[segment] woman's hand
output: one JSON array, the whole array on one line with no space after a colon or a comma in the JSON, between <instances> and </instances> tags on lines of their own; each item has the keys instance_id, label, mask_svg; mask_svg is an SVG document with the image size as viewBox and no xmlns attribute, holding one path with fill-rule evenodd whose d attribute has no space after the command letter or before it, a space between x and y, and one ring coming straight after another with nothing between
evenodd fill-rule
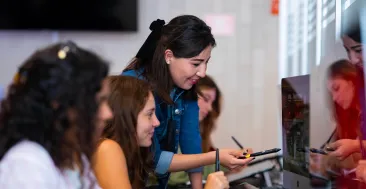
<instances>
[{"instance_id":1,"label":"woman's hand","mask_svg":"<svg viewBox=\"0 0 366 189\"><path fill-rule=\"evenodd\" d=\"M239 159L237 158L244 157L246 157L242 154L247 153L245 150L239 150L227 149L223 149L221 150L220 151L220 163L227 168L231 170L236 168L245 166L255 158Z\"/></svg>"},{"instance_id":2,"label":"woman's hand","mask_svg":"<svg viewBox=\"0 0 366 189\"><path fill-rule=\"evenodd\" d=\"M360 150L359 140L346 139L336 140L335 142L328 145L329 147L335 149L335 151L327 153L331 156L335 157L339 160L343 160L353 153L361 151Z\"/></svg>"},{"instance_id":3,"label":"woman's hand","mask_svg":"<svg viewBox=\"0 0 366 189\"><path fill-rule=\"evenodd\" d=\"M356 168L356 178L363 182L366 182L366 160L360 160L357 167Z\"/></svg>"},{"instance_id":4,"label":"woman's hand","mask_svg":"<svg viewBox=\"0 0 366 189\"><path fill-rule=\"evenodd\" d=\"M205 185L204 189L229 189L229 183L227 179L228 178L224 176L224 172L220 171L218 172L212 173L208 175L206 184Z\"/></svg>"},{"instance_id":5,"label":"woman's hand","mask_svg":"<svg viewBox=\"0 0 366 189\"><path fill-rule=\"evenodd\" d=\"M309 165L309 169L310 173L321 173L322 171L325 155L310 152Z\"/></svg>"}]
</instances>

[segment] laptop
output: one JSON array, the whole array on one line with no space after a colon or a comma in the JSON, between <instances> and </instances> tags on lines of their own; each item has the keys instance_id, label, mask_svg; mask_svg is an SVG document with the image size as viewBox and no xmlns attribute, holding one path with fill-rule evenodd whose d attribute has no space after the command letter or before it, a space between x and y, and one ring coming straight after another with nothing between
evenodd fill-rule
<instances>
[{"instance_id":1,"label":"laptop","mask_svg":"<svg viewBox=\"0 0 366 189\"><path fill-rule=\"evenodd\" d=\"M309 165L309 139L310 109L310 75L302 75L300 76L284 78L281 81L281 94L282 98L281 102L282 108L282 116L283 158L283 187L287 189L307 189L311 188L308 169Z\"/></svg>"}]
</instances>

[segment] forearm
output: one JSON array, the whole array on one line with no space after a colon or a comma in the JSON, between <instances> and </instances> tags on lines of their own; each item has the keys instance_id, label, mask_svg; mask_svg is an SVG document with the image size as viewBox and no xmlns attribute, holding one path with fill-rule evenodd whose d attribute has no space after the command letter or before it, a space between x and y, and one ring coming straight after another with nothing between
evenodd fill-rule
<instances>
[{"instance_id":1,"label":"forearm","mask_svg":"<svg viewBox=\"0 0 366 189\"><path fill-rule=\"evenodd\" d=\"M215 160L215 152L207 152L209 153L197 154L188 154L190 155L184 154L174 154L174 155L169 168L169 172L172 172L183 171L196 168L207 165L214 164Z\"/></svg>"},{"instance_id":2,"label":"forearm","mask_svg":"<svg viewBox=\"0 0 366 189\"><path fill-rule=\"evenodd\" d=\"M193 173L189 173L189 177L192 187L192 189L202 189L203 186L202 181L202 173L200 172L191 172Z\"/></svg>"}]
</instances>

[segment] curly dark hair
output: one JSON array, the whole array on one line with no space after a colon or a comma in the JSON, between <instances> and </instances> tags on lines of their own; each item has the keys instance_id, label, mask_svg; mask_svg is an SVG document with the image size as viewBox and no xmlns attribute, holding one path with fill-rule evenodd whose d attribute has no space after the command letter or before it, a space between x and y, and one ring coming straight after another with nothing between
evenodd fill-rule
<instances>
[{"instance_id":1,"label":"curly dark hair","mask_svg":"<svg viewBox=\"0 0 366 189\"><path fill-rule=\"evenodd\" d=\"M37 51L26 60L21 66L13 82L9 87L8 95L2 102L0 116L0 159L2 159L9 149L21 141L26 140L36 142L46 149L59 169L69 168L73 168L76 163L80 163L81 173L84 169L82 162L82 156L86 156L89 161L95 149L96 141L95 131L96 127L95 122L97 110L99 105L96 99L97 93L101 90L103 80L107 76L109 68L108 64L95 54L79 47L71 42L66 42L52 45Z\"/></svg>"},{"instance_id":2,"label":"curly dark hair","mask_svg":"<svg viewBox=\"0 0 366 189\"><path fill-rule=\"evenodd\" d=\"M146 82L130 76L109 76L107 79L110 85L110 89L111 93L108 102L111 108L114 113L114 117L109 121L103 131L102 138L107 138L113 140L118 143L123 150L127 154L126 159L129 174L129 178L133 188L143 188L145 184L145 179L147 178L148 174L153 172L153 152L151 152L149 147L140 147L138 144L136 127L137 128L138 114L142 111L145 106L152 89L150 85Z\"/></svg>"}]
</instances>

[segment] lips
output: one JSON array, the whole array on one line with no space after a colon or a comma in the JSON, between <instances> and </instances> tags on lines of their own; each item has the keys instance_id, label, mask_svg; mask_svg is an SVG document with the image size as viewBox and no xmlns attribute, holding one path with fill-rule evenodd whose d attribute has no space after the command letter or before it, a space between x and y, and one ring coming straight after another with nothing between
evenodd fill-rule
<instances>
[{"instance_id":1,"label":"lips","mask_svg":"<svg viewBox=\"0 0 366 189\"><path fill-rule=\"evenodd\" d=\"M206 117L208 113L203 111L201 111L201 114L204 119Z\"/></svg>"},{"instance_id":2,"label":"lips","mask_svg":"<svg viewBox=\"0 0 366 189\"><path fill-rule=\"evenodd\" d=\"M198 79L190 79L191 84L193 85L197 83L198 81Z\"/></svg>"}]
</instances>

